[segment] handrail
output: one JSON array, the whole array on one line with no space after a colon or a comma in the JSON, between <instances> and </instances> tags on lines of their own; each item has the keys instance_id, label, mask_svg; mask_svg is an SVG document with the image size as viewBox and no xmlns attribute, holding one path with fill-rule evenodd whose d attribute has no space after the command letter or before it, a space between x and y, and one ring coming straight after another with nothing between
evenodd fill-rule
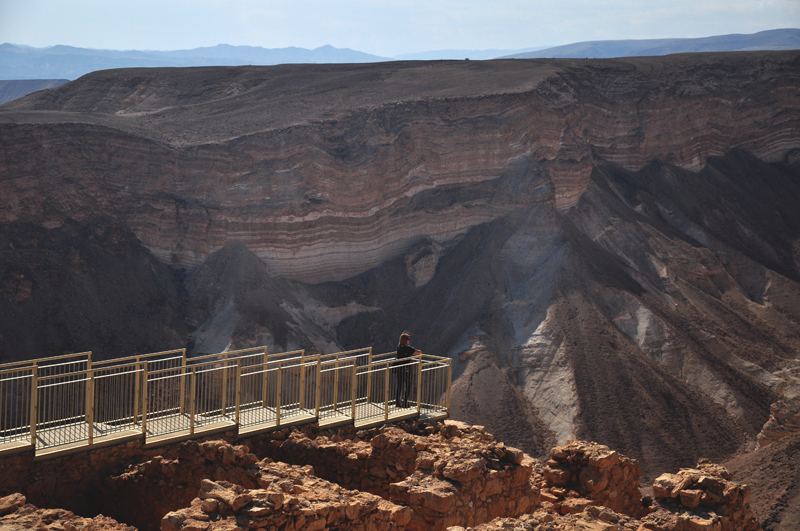
<instances>
[{"instance_id":1,"label":"handrail","mask_svg":"<svg viewBox=\"0 0 800 531\"><path fill-rule=\"evenodd\" d=\"M35 365L41 365L40 361L41 362L69 358L69 357L86 356L89 358L91 357L91 351L82 352L71 354L67 354L56 356L44 358L40 358L29 360L23 360L15 362L4 364L0 364L0 370L1 370L7 367L14 367L28 365L30 364Z\"/></svg>"},{"instance_id":2,"label":"handrail","mask_svg":"<svg viewBox=\"0 0 800 531\"><path fill-rule=\"evenodd\" d=\"M181 353L185 357L185 349L173 349L175 350L170 350L158 352L139 355L134 355L125 357L99 361L94 361L92 366L102 366L121 362L131 360L141 361L143 359L148 359L157 356ZM176 357L156 360L154 361L164 361L182 358L179 356Z\"/></svg>"},{"instance_id":3,"label":"handrail","mask_svg":"<svg viewBox=\"0 0 800 531\"><path fill-rule=\"evenodd\" d=\"M354 422L361 426L416 414L435 418L450 415L452 364L450 358L423 354L397 360L395 351L374 355L371 347L326 354L308 354L303 350L269 354L265 346L189 358L179 349L92 362L89 352L0 365L0 453L26 444L38 451L49 452L112 443L116 438L135 437L149 441L191 436L214 429L264 430L294 422L313 421L324 423Z\"/></svg>"}]
</instances>

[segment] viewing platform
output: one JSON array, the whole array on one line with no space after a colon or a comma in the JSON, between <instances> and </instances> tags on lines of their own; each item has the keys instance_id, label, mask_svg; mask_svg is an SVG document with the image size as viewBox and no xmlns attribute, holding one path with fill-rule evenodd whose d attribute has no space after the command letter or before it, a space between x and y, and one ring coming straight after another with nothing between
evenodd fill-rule
<instances>
[{"instance_id":1,"label":"viewing platform","mask_svg":"<svg viewBox=\"0 0 800 531\"><path fill-rule=\"evenodd\" d=\"M235 430L240 438L294 424L317 423L323 428L352 423L357 429L414 417L426 419L448 418L450 410L452 369L451 359L423 354L397 361L395 352L373 355L371 348L328 354L307 355L301 350L268 355L267 346L188 358L184 349L93 362L91 352L80 353L0 365L0 455L33 450L39 458L142 439L147 446ZM397 385L407 382L408 402L395 404Z\"/></svg>"}]
</instances>

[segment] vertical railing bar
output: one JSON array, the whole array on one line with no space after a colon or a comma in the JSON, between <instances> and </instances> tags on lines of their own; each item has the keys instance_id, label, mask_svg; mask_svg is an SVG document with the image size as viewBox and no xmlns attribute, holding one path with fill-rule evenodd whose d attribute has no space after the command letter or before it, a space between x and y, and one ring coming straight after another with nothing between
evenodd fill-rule
<instances>
[{"instance_id":1,"label":"vertical railing bar","mask_svg":"<svg viewBox=\"0 0 800 531\"><path fill-rule=\"evenodd\" d=\"M447 376L445 384L447 388L446 391L446 409L447 415L449 418L451 411L451 396L452 374L452 365L451 360L448 360L447 367Z\"/></svg>"},{"instance_id":2,"label":"vertical railing bar","mask_svg":"<svg viewBox=\"0 0 800 531\"><path fill-rule=\"evenodd\" d=\"M300 380L299 391L300 389L299 398L299 407L301 410L305 408L305 357L303 352L300 358Z\"/></svg>"},{"instance_id":3,"label":"vertical railing bar","mask_svg":"<svg viewBox=\"0 0 800 531\"><path fill-rule=\"evenodd\" d=\"M228 380L227 382L228 374L228 356L226 352L223 358L222 383L222 396L221 413L222 417L227 416L227 394Z\"/></svg>"},{"instance_id":4,"label":"vertical railing bar","mask_svg":"<svg viewBox=\"0 0 800 531\"><path fill-rule=\"evenodd\" d=\"M31 444L35 449L36 443L36 433L38 401L38 365L34 362L32 371L31 390L31 405L30 420L31 440Z\"/></svg>"},{"instance_id":5,"label":"vertical railing bar","mask_svg":"<svg viewBox=\"0 0 800 531\"><path fill-rule=\"evenodd\" d=\"M94 377L94 371L90 371L87 381L87 402L91 405L86 413L88 422L87 423L89 432L88 435L88 444L90 447L93 443L94 435L94 385L95 384Z\"/></svg>"},{"instance_id":6,"label":"vertical railing bar","mask_svg":"<svg viewBox=\"0 0 800 531\"><path fill-rule=\"evenodd\" d=\"M357 411L357 407L356 403L357 399L357 369L358 365L354 361L353 366L353 373L352 377L353 379L351 387L351 414L354 425L356 421Z\"/></svg>"},{"instance_id":7,"label":"vertical railing bar","mask_svg":"<svg viewBox=\"0 0 800 531\"><path fill-rule=\"evenodd\" d=\"M196 395L197 375L194 367L192 367L190 385L190 434L194 434L195 428Z\"/></svg>"},{"instance_id":8,"label":"vertical railing bar","mask_svg":"<svg viewBox=\"0 0 800 531\"><path fill-rule=\"evenodd\" d=\"M87 375L85 394L85 401L86 399L85 408L85 412L88 412L90 408L89 399L90 399L89 394L90 379L88 378L89 374L87 371ZM86 368L89 372L92 367L91 352L88 353L86 364Z\"/></svg>"},{"instance_id":9,"label":"vertical railing bar","mask_svg":"<svg viewBox=\"0 0 800 531\"><path fill-rule=\"evenodd\" d=\"M263 401L262 405L265 409L267 406L268 379L268 357L267 350L266 346L264 350L263 367Z\"/></svg>"},{"instance_id":10,"label":"vertical railing bar","mask_svg":"<svg viewBox=\"0 0 800 531\"><path fill-rule=\"evenodd\" d=\"M368 404L372 402L372 364L373 362L372 349L370 346L368 357L368 361L367 365L368 369L367 374L367 402Z\"/></svg>"},{"instance_id":11,"label":"vertical railing bar","mask_svg":"<svg viewBox=\"0 0 800 531\"><path fill-rule=\"evenodd\" d=\"M316 374L315 405L315 416L318 420L320 409L320 394L322 389L321 376L321 357L317 354Z\"/></svg>"},{"instance_id":12,"label":"vertical railing bar","mask_svg":"<svg viewBox=\"0 0 800 531\"><path fill-rule=\"evenodd\" d=\"M236 377L236 392L235 415L235 423L238 429L240 422L240 415L241 393L241 360L237 358Z\"/></svg>"},{"instance_id":13,"label":"vertical railing bar","mask_svg":"<svg viewBox=\"0 0 800 531\"><path fill-rule=\"evenodd\" d=\"M385 404L384 417L388 422L389 414L389 364L387 361L385 369Z\"/></svg>"},{"instance_id":14,"label":"vertical railing bar","mask_svg":"<svg viewBox=\"0 0 800 531\"><path fill-rule=\"evenodd\" d=\"M140 367L139 358L137 358L136 363L135 369L134 388L134 408L133 425L135 426L138 421L139 411L140 389Z\"/></svg>"},{"instance_id":15,"label":"vertical railing bar","mask_svg":"<svg viewBox=\"0 0 800 531\"><path fill-rule=\"evenodd\" d=\"M338 412L338 394L339 372L340 368L339 359L339 355L337 352L335 359L334 381L333 394L334 413Z\"/></svg>"},{"instance_id":16,"label":"vertical railing bar","mask_svg":"<svg viewBox=\"0 0 800 531\"><path fill-rule=\"evenodd\" d=\"M419 415L421 411L421 397L422 395L421 391L422 387L422 354L419 355L418 365L417 378L416 382L417 392L417 414Z\"/></svg>"},{"instance_id":17,"label":"vertical railing bar","mask_svg":"<svg viewBox=\"0 0 800 531\"><path fill-rule=\"evenodd\" d=\"M185 348L182 352L181 367L180 385L179 406L179 413L185 413L185 386L186 364L187 362Z\"/></svg>"},{"instance_id":18,"label":"vertical railing bar","mask_svg":"<svg viewBox=\"0 0 800 531\"><path fill-rule=\"evenodd\" d=\"M276 408L276 426L280 426L281 416L282 392L282 362L279 362L277 371Z\"/></svg>"},{"instance_id":19,"label":"vertical railing bar","mask_svg":"<svg viewBox=\"0 0 800 531\"><path fill-rule=\"evenodd\" d=\"M144 387L142 395L142 434L146 441L147 434L146 429L147 422L148 402L148 371L147 362L145 361L143 365L142 382L143 387Z\"/></svg>"}]
</instances>

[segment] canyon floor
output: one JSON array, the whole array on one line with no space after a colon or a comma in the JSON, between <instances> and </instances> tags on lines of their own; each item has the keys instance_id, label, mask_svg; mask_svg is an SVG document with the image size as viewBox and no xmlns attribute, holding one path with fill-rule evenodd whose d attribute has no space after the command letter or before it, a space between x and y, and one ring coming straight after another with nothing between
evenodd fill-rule
<instances>
[{"instance_id":1,"label":"canyon floor","mask_svg":"<svg viewBox=\"0 0 800 531\"><path fill-rule=\"evenodd\" d=\"M507 443L540 458L570 438L597 441L639 461L645 479L708 459L718 462L772 453L752 453L774 403L800 396L800 86L800 53L793 51L680 55L612 60L529 60L404 62L363 65L289 65L266 67L107 70L0 106L0 362L92 350L98 359L184 347L196 354L267 343L273 352L299 348L322 353L373 345L377 351L391 351L401 331L413 333L413 346L454 359L453 418L482 426Z\"/></svg>"}]
</instances>

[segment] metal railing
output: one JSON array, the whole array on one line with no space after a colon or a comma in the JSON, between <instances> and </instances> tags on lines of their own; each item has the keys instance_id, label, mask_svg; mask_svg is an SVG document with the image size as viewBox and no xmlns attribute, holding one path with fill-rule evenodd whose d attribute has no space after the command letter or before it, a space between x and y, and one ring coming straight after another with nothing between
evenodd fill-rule
<instances>
[{"instance_id":1,"label":"metal railing","mask_svg":"<svg viewBox=\"0 0 800 531\"><path fill-rule=\"evenodd\" d=\"M393 352L373 356L371 348L328 354L308 355L302 350L268 355L266 346L187 358L184 349L92 362L91 352L0 365L0 453L28 446L44 452L88 446L136 437L151 441L193 436L198 433L237 427L240 434L316 419L322 426L351 422L358 425L384 422L409 416L445 417L449 414L452 372L450 359L423 354L397 361Z\"/></svg>"}]
</instances>

